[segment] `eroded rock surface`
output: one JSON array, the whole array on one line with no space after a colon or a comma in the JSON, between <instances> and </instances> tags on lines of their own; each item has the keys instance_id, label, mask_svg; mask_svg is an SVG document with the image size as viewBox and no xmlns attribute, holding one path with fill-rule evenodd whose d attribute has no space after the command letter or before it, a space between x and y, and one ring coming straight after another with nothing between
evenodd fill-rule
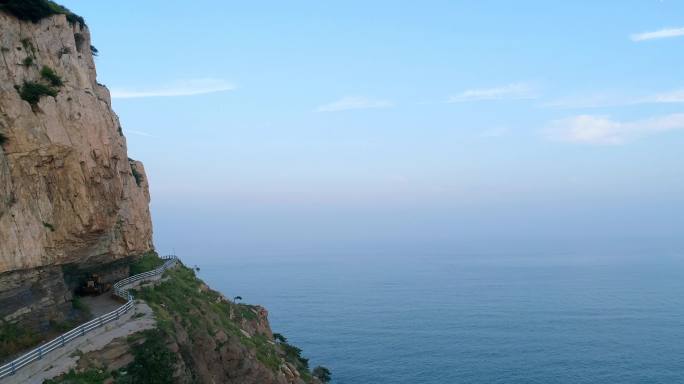
<instances>
[{"instance_id":1,"label":"eroded rock surface","mask_svg":"<svg viewBox=\"0 0 684 384\"><path fill-rule=\"evenodd\" d=\"M60 274L56 269L66 266L102 265L151 250L153 246L147 178L142 164L128 158L125 140L116 115L112 110L108 89L97 82L88 28L68 21L64 15L53 15L33 24L0 11L0 319L13 320L16 316L48 303L64 303L68 292L59 288L53 275ZM22 93L27 85L39 84L56 93L55 97L40 94L36 103L30 103ZM29 304L25 306L17 305L15 296L9 290L22 291ZM41 278L48 270L52 288L42 286ZM14 296L14 305L6 305L2 297ZM58 78L47 76L45 71L52 71ZM23 279L20 288L16 279Z\"/></svg>"}]
</instances>

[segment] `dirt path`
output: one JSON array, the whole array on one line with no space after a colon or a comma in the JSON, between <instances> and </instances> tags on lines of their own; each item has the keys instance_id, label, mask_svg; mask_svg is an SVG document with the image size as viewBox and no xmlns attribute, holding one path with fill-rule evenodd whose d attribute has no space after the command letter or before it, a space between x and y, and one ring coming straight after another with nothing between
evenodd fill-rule
<instances>
[{"instance_id":1,"label":"dirt path","mask_svg":"<svg viewBox=\"0 0 684 384\"><path fill-rule=\"evenodd\" d=\"M136 303L132 309L118 320L92 331L87 335L49 353L41 359L30 364L18 371L15 375L0 379L0 384L29 383L41 384L45 379L53 378L67 372L71 369L76 367L80 355L79 351L83 353L99 350L117 338L125 337L138 332L156 327L152 309L142 301Z\"/></svg>"}]
</instances>

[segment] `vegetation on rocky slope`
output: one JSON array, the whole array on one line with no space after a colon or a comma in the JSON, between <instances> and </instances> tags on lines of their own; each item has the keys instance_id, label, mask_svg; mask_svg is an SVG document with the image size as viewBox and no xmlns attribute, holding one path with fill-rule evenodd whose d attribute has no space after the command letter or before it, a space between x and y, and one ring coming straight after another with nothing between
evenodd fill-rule
<instances>
[{"instance_id":1,"label":"vegetation on rocky slope","mask_svg":"<svg viewBox=\"0 0 684 384\"><path fill-rule=\"evenodd\" d=\"M30 21L35 23L47 17L58 14L64 14L69 22L73 24L78 23L82 28L85 24L84 19L80 16L75 14L63 6L49 0L0 0L0 10L9 13L22 20Z\"/></svg>"},{"instance_id":2,"label":"vegetation on rocky slope","mask_svg":"<svg viewBox=\"0 0 684 384\"><path fill-rule=\"evenodd\" d=\"M159 267L164 264L164 261L160 258L156 252L151 251L142 255L129 266L129 275L131 276L142 273L150 271Z\"/></svg>"},{"instance_id":3,"label":"vegetation on rocky slope","mask_svg":"<svg viewBox=\"0 0 684 384\"><path fill-rule=\"evenodd\" d=\"M34 106L38 103L41 97L46 96L50 96L54 97L58 95L58 91L50 86L35 82L24 82L19 91L20 97Z\"/></svg>"},{"instance_id":4,"label":"vegetation on rocky slope","mask_svg":"<svg viewBox=\"0 0 684 384\"><path fill-rule=\"evenodd\" d=\"M0 319L0 364L11 357L31 349L48 340L92 318L89 308L76 297L72 302L72 308L67 318L62 320L50 320L43 328L40 332L34 330L16 323L5 322Z\"/></svg>"},{"instance_id":5,"label":"vegetation on rocky slope","mask_svg":"<svg viewBox=\"0 0 684 384\"><path fill-rule=\"evenodd\" d=\"M165 273L162 282L138 289L134 294L136 298L144 301L153 309L157 323L157 329L135 334L126 340L134 358L132 363L116 370L103 365L81 365L80 372L72 372L49 382L49 384L66 383L86 384L108 382L119 384L149 383L154 384L204 382L247 383L280 383L290 373L291 382L302 383L319 383L308 369L308 360L302 357L300 349L287 343L287 339L281 335L275 340L259 307L230 302L219 293L210 289L197 277L192 269L180 265ZM147 253L131 265L131 272L140 273L158 267L162 262L155 253Z\"/></svg>"}]
</instances>

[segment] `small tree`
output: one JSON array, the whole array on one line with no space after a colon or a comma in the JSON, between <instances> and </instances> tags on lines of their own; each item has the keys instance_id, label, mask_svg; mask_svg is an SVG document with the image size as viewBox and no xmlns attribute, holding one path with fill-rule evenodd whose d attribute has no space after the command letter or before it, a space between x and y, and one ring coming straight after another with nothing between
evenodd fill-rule
<instances>
[{"instance_id":1,"label":"small tree","mask_svg":"<svg viewBox=\"0 0 684 384\"><path fill-rule=\"evenodd\" d=\"M281 334L279 333L273 333L274 340L281 343L285 343L287 342L287 338Z\"/></svg>"},{"instance_id":2,"label":"small tree","mask_svg":"<svg viewBox=\"0 0 684 384\"><path fill-rule=\"evenodd\" d=\"M242 297L240 296L235 296L233 299L233 300L236 304L238 301L242 301Z\"/></svg>"},{"instance_id":3,"label":"small tree","mask_svg":"<svg viewBox=\"0 0 684 384\"><path fill-rule=\"evenodd\" d=\"M331 374L330 370L325 367L321 366L318 366L313 369L312 374L314 377L318 378L321 382L325 383L329 383L331 379Z\"/></svg>"}]
</instances>

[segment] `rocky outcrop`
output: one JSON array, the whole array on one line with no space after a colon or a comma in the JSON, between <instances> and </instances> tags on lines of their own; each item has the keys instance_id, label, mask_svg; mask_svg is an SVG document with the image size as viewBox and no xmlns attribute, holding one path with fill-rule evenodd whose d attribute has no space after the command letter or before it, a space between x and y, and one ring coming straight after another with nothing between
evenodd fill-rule
<instances>
[{"instance_id":1,"label":"rocky outcrop","mask_svg":"<svg viewBox=\"0 0 684 384\"><path fill-rule=\"evenodd\" d=\"M61 274L67 268L102 267L118 260L153 249L147 178L142 164L128 158L125 140L117 116L112 110L108 89L97 82L89 31L85 25L67 20L67 15L59 14L43 18L37 22L25 21L0 10L0 320L12 320L39 307L45 309L47 304L61 305L71 297ZM17 291L22 293L26 305L17 305Z\"/></svg>"},{"instance_id":2,"label":"rocky outcrop","mask_svg":"<svg viewBox=\"0 0 684 384\"><path fill-rule=\"evenodd\" d=\"M195 276L193 271L183 266L167 271L164 279L139 289L135 294L151 307L157 320L157 328L133 334L124 339L115 340L99 350L94 350L80 357L75 372L55 379L52 383L68 383L72 379L97 372L104 381L108 378L127 377L130 382L139 383L149 382L186 384L197 383L248 384L322 384L317 378L312 376L307 360L301 356L301 350L289 344L282 335L275 339L270 327L266 310L261 307L235 303L228 300L221 294L210 289Z\"/></svg>"}]
</instances>

